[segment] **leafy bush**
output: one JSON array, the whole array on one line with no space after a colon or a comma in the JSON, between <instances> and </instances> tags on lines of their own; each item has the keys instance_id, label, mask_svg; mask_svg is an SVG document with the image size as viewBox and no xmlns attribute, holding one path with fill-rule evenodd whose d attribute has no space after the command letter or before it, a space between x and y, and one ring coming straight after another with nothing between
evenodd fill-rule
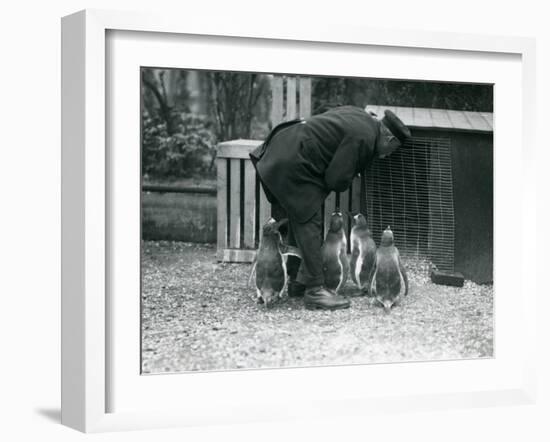
<instances>
[{"instance_id":1,"label":"leafy bush","mask_svg":"<svg viewBox=\"0 0 550 442\"><path fill-rule=\"evenodd\" d=\"M142 173L145 179L174 179L201 176L209 176L214 174L213 166L215 155L216 138L211 123L204 117L196 116L189 113L184 113L173 111L170 117L173 134L168 131L166 120L159 115L152 115L145 110L142 116Z\"/></svg>"}]
</instances>

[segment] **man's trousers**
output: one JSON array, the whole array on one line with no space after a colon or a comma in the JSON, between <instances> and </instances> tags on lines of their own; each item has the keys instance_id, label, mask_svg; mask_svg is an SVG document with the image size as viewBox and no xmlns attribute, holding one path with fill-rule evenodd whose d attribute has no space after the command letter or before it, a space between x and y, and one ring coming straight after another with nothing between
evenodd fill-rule
<instances>
[{"instance_id":1,"label":"man's trousers","mask_svg":"<svg viewBox=\"0 0 550 442\"><path fill-rule=\"evenodd\" d=\"M291 279L295 279L307 287L311 287L324 285L324 279L321 250L322 242L322 219L321 210L318 210L311 219L303 223L300 223L294 220L289 216L288 236L288 245L299 247L303 259L293 256L288 256L287 267L287 272Z\"/></svg>"}]
</instances>

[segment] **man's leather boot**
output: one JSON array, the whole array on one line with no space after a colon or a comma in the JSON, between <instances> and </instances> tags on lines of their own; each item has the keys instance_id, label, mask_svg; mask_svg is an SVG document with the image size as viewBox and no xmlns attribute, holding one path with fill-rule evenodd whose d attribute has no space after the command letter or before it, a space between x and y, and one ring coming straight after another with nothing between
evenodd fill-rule
<instances>
[{"instance_id":1,"label":"man's leather boot","mask_svg":"<svg viewBox=\"0 0 550 442\"><path fill-rule=\"evenodd\" d=\"M306 308L312 310L316 309L329 310L345 309L350 307L350 301L329 290L322 286L317 286L315 287L310 287L306 288L304 296L304 303Z\"/></svg>"}]
</instances>

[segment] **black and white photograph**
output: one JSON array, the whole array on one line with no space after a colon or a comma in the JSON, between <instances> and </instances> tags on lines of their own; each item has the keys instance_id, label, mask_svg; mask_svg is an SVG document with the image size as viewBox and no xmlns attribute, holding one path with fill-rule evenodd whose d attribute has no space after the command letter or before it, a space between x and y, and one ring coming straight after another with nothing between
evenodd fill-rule
<instances>
[{"instance_id":1,"label":"black and white photograph","mask_svg":"<svg viewBox=\"0 0 550 442\"><path fill-rule=\"evenodd\" d=\"M166 68L141 66L141 374L252 369L266 369L494 358L493 221L493 85L378 78L339 77Z\"/></svg>"}]
</instances>

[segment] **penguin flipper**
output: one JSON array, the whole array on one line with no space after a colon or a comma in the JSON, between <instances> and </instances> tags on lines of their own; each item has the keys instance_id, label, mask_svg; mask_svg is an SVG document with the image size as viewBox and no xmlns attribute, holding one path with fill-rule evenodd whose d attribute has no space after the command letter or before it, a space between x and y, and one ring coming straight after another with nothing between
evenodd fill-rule
<instances>
[{"instance_id":1,"label":"penguin flipper","mask_svg":"<svg viewBox=\"0 0 550 442\"><path fill-rule=\"evenodd\" d=\"M359 242L357 238L356 229L353 227L350 236L351 250L350 263L349 261L350 267L350 275L353 283L357 285L361 288L356 276L356 269L358 260L360 256L361 251L360 250L360 246Z\"/></svg>"},{"instance_id":2,"label":"penguin flipper","mask_svg":"<svg viewBox=\"0 0 550 442\"><path fill-rule=\"evenodd\" d=\"M407 275L404 265L403 265L401 260L399 256L398 260L399 268L405 287L405 291L403 296L407 296L409 288L408 278Z\"/></svg>"},{"instance_id":3,"label":"penguin flipper","mask_svg":"<svg viewBox=\"0 0 550 442\"><path fill-rule=\"evenodd\" d=\"M375 264L376 258L376 251L373 251L367 248L367 252L365 253L363 258L361 261L361 266L358 270L358 278L360 278L360 282L361 286L369 290L369 287L371 280L372 271Z\"/></svg>"},{"instance_id":4,"label":"penguin flipper","mask_svg":"<svg viewBox=\"0 0 550 442\"><path fill-rule=\"evenodd\" d=\"M342 265L342 286L346 282L350 272L350 264L345 250L341 253L340 258Z\"/></svg>"},{"instance_id":5,"label":"penguin flipper","mask_svg":"<svg viewBox=\"0 0 550 442\"><path fill-rule=\"evenodd\" d=\"M349 262L345 250L340 252L338 259L340 267L340 273L339 278L337 283L336 292L337 292L344 286L347 281L348 276L349 272Z\"/></svg>"},{"instance_id":6,"label":"penguin flipper","mask_svg":"<svg viewBox=\"0 0 550 442\"><path fill-rule=\"evenodd\" d=\"M376 296L376 277L378 260L376 258L375 261L373 265L369 276L368 283L368 292L369 296Z\"/></svg>"},{"instance_id":7,"label":"penguin flipper","mask_svg":"<svg viewBox=\"0 0 550 442\"><path fill-rule=\"evenodd\" d=\"M284 255L290 255L295 256L301 259L302 259L302 256L300 250L296 247L288 245L282 244L281 247L281 253Z\"/></svg>"},{"instance_id":8,"label":"penguin flipper","mask_svg":"<svg viewBox=\"0 0 550 442\"><path fill-rule=\"evenodd\" d=\"M357 259L357 255L352 254L351 257L349 264L350 268L350 275L353 283L357 285L360 285L357 281L356 275Z\"/></svg>"},{"instance_id":9,"label":"penguin flipper","mask_svg":"<svg viewBox=\"0 0 550 442\"><path fill-rule=\"evenodd\" d=\"M247 287L250 287L251 282L254 274L256 270L257 260L257 258L255 258L253 262L251 270L249 276L247 284Z\"/></svg>"}]
</instances>

